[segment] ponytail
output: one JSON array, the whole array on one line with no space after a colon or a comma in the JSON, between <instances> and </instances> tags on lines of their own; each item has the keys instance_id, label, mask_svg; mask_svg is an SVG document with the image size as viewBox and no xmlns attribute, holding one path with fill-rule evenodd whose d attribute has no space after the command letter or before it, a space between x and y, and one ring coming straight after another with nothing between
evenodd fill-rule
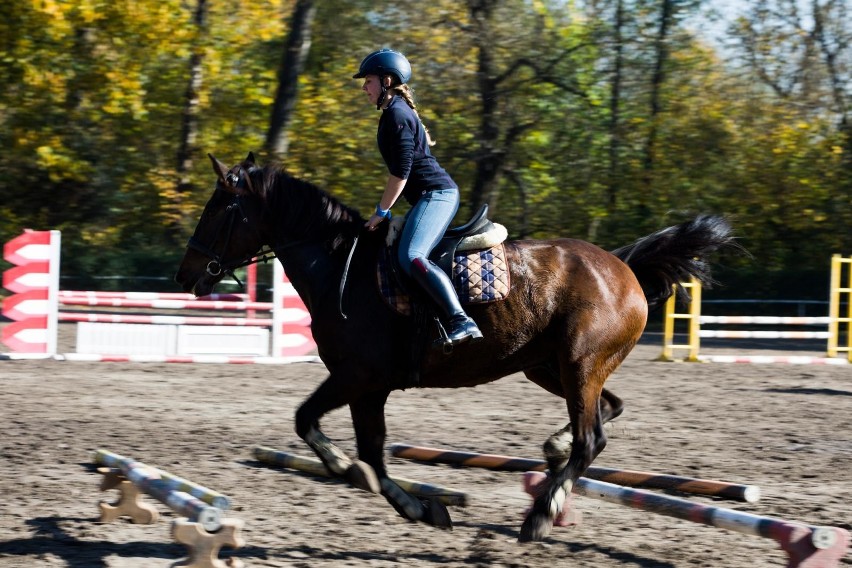
<instances>
[{"instance_id":1,"label":"ponytail","mask_svg":"<svg viewBox=\"0 0 852 568\"><path fill-rule=\"evenodd\" d=\"M430 135L429 131L423 123L420 117L415 104L412 89L405 83L403 84L396 85L391 88L396 94L400 95L407 104L414 112L423 127L428 146L434 146L435 142Z\"/></svg>"}]
</instances>

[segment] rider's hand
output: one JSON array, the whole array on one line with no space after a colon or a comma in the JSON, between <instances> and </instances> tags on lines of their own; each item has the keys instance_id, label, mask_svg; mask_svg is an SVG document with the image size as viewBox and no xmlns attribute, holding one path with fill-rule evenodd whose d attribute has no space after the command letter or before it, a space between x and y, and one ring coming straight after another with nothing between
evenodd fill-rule
<instances>
[{"instance_id":1,"label":"rider's hand","mask_svg":"<svg viewBox=\"0 0 852 568\"><path fill-rule=\"evenodd\" d=\"M380 216L374 213L370 218L365 224L365 228L370 231L374 231L381 222L385 220L385 218Z\"/></svg>"}]
</instances>

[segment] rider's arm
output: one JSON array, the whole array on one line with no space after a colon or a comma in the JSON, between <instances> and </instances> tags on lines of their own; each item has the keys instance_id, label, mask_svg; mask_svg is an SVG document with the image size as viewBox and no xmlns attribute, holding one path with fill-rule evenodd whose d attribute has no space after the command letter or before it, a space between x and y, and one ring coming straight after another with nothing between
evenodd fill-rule
<instances>
[{"instance_id":1,"label":"rider's arm","mask_svg":"<svg viewBox=\"0 0 852 568\"><path fill-rule=\"evenodd\" d=\"M387 180L385 189L378 205L382 210L390 210L403 191L407 180L390 174ZM367 230L373 230L386 218L375 213L370 218L366 224Z\"/></svg>"}]
</instances>

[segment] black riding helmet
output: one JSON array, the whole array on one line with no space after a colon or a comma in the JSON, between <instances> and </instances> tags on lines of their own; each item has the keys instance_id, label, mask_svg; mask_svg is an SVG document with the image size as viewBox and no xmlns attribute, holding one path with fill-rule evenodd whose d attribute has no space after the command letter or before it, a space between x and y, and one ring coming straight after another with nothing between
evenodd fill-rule
<instances>
[{"instance_id":1,"label":"black riding helmet","mask_svg":"<svg viewBox=\"0 0 852 568\"><path fill-rule=\"evenodd\" d=\"M378 76L391 75L395 77L401 84L407 83L411 77L411 67L409 61L400 53L391 49L383 48L368 55L362 61L358 73L352 76L355 78L363 78L367 75L373 74Z\"/></svg>"}]
</instances>

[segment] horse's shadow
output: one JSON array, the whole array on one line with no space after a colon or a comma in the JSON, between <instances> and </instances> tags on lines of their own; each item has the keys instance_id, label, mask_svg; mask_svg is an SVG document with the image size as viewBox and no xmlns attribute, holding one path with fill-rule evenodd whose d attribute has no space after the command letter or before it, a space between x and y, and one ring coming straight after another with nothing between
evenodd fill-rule
<instances>
[{"instance_id":1,"label":"horse's shadow","mask_svg":"<svg viewBox=\"0 0 852 568\"><path fill-rule=\"evenodd\" d=\"M98 523L97 519L91 518L50 516L26 520L26 524L34 528L35 532L31 537L0 541L0 557L40 557L44 555L60 557L68 568L104 568L108 566L106 559L110 557L172 559L177 563L187 557L187 547L176 542L140 541L119 543L107 541L82 540L71 534L62 527L62 523ZM236 550L227 548L222 551L222 556L266 558L266 550L258 547L242 547Z\"/></svg>"},{"instance_id":2,"label":"horse's shadow","mask_svg":"<svg viewBox=\"0 0 852 568\"><path fill-rule=\"evenodd\" d=\"M644 568L675 568L676 564L651 559L611 547L598 544L586 544L558 541L547 537L544 542L554 547L554 551L559 546L563 546L567 554L575 554L586 551L593 551L606 557L622 562L627 565L636 566ZM518 532L510 527L486 523L473 523L461 521L454 524L459 527L468 527L477 529L481 532L494 533L511 538L518 538ZM525 546L519 543L519 547ZM564 530L555 528L554 530Z\"/></svg>"},{"instance_id":3,"label":"horse's shadow","mask_svg":"<svg viewBox=\"0 0 852 568\"><path fill-rule=\"evenodd\" d=\"M852 391L840 390L825 388L798 387L781 388L780 387L763 389L768 392L787 394L825 395L826 396L852 396Z\"/></svg>"}]
</instances>

